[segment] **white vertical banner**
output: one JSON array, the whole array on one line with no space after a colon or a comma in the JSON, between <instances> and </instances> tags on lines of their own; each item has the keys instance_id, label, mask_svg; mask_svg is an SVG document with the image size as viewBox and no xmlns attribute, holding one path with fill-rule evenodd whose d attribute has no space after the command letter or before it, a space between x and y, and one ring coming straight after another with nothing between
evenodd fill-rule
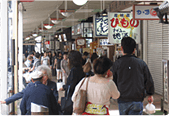
<instances>
[{"instance_id":1,"label":"white vertical banner","mask_svg":"<svg viewBox=\"0 0 169 116\"><path fill-rule=\"evenodd\" d=\"M110 43L114 44L118 44L121 43L121 39L125 36L129 36L133 38L134 40L135 38L136 43L140 43L140 21L138 20L134 20L132 14L130 13L122 13L110 12L108 13L109 27L109 33L108 38Z\"/></svg>"},{"instance_id":2,"label":"white vertical banner","mask_svg":"<svg viewBox=\"0 0 169 116\"><path fill-rule=\"evenodd\" d=\"M7 12L8 14L7 7L8 9L7 2L9 1L5 0L0 0L0 100L3 100L7 98L7 69L8 63L7 65L8 60L6 59L8 59L7 54L7 47L8 47L7 43L8 37L8 32L7 34L8 27L7 23L8 19ZM0 110L0 115L7 115L8 113L8 108L6 104L2 104Z\"/></svg>"},{"instance_id":3,"label":"white vertical banner","mask_svg":"<svg viewBox=\"0 0 169 116\"><path fill-rule=\"evenodd\" d=\"M19 30L18 33L19 42L18 40L19 44L19 62L20 60L19 65L19 91L22 91L23 87L23 75L22 77L23 73L22 69L23 67L23 62L22 64L23 60L23 9L21 1L19 4L19 8L18 6L19 10L19 20L18 29Z\"/></svg>"}]
</instances>

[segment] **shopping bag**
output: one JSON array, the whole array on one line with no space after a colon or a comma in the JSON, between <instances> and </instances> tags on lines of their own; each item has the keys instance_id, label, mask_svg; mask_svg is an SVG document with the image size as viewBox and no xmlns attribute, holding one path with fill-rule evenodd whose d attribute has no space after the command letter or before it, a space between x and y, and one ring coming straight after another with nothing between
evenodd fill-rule
<instances>
[{"instance_id":1,"label":"shopping bag","mask_svg":"<svg viewBox=\"0 0 169 116\"><path fill-rule=\"evenodd\" d=\"M156 112L155 110L155 106L151 103L148 103L145 108L147 114L152 114Z\"/></svg>"},{"instance_id":2,"label":"shopping bag","mask_svg":"<svg viewBox=\"0 0 169 116\"><path fill-rule=\"evenodd\" d=\"M59 91L59 89L63 87L64 83L62 82L58 82L56 83L57 85L57 91Z\"/></svg>"},{"instance_id":3,"label":"shopping bag","mask_svg":"<svg viewBox=\"0 0 169 116\"><path fill-rule=\"evenodd\" d=\"M73 112L77 114L82 114L85 110L86 106L87 94L87 90L89 78L87 81L86 88L86 90L84 90L80 89L83 84L87 78L86 76L85 78L80 86L77 94L76 97L75 101L73 103Z\"/></svg>"},{"instance_id":4,"label":"shopping bag","mask_svg":"<svg viewBox=\"0 0 169 116\"><path fill-rule=\"evenodd\" d=\"M71 97L69 97L70 86L68 86L67 95L66 96L61 98L61 110L64 112L71 112L73 104L72 99L71 101Z\"/></svg>"}]
</instances>

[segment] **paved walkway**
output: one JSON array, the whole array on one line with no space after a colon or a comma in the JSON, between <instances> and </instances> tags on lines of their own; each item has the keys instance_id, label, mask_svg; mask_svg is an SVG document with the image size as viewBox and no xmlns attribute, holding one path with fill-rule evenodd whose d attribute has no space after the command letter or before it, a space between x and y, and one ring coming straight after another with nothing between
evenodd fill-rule
<instances>
[{"instance_id":1,"label":"paved walkway","mask_svg":"<svg viewBox=\"0 0 169 116\"><path fill-rule=\"evenodd\" d=\"M110 115L119 115L118 105L117 100L115 100L111 99L110 102L111 103L110 105L109 112L110 110ZM161 100L162 96L157 94L156 94L152 97L154 97L154 101L153 104L155 105L156 109L157 110L161 110ZM144 110L142 111L145 111L145 106L147 105L148 101L147 102L147 97L146 97L143 102ZM64 91L60 91L59 94L59 100L61 100L61 97L64 97ZM53 77L53 81L55 81L56 83L56 81Z\"/></svg>"}]
</instances>

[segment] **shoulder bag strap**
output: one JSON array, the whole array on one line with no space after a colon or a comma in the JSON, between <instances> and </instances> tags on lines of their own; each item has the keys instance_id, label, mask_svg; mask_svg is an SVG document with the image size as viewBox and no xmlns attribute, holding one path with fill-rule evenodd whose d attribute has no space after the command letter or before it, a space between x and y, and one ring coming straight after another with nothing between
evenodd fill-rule
<instances>
[{"instance_id":1,"label":"shoulder bag strap","mask_svg":"<svg viewBox=\"0 0 169 116\"><path fill-rule=\"evenodd\" d=\"M89 76L87 81L86 88L86 92L88 88L88 83L90 78Z\"/></svg>"},{"instance_id":2,"label":"shoulder bag strap","mask_svg":"<svg viewBox=\"0 0 169 116\"><path fill-rule=\"evenodd\" d=\"M78 93L79 92L81 87L85 81L87 77L85 77L85 78L82 82L77 92ZM77 95L76 94L76 96L77 96ZM75 99L76 99L76 98L75 97Z\"/></svg>"}]
</instances>

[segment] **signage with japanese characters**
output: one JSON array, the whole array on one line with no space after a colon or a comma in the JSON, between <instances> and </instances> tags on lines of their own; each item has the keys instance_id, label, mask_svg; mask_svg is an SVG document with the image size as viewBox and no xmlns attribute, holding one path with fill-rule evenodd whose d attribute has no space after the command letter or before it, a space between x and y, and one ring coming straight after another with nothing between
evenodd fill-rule
<instances>
[{"instance_id":1,"label":"signage with japanese characters","mask_svg":"<svg viewBox=\"0 0 169 116\"><path fill-rule=\"evenodd\" d=\"M95 15L94 20L94 36L97 37L107 37L108 35L108 16L105 16L97 17Z\"/></svg>"},{"instance_id":2,"label":"signage with japanese characters","mask_svg":"<svg viewBox=\"0 0 169 116\"><path fill-rule=\"evenodd\" d=\"M143 20L159 20L158 16L157 15L156 11L153 10L154 7L157 7L157 5L133 5L133 17L134 19Z\"/></svg>"},{"instance_id":3,"label":"signage with japanese characters","mask_svg":"<svg viewBox=\"0 0 169 116\"><path fill-rule=\"evenodd\" d=\"M121 39L125 36L129 36L133 38L134 40L135 38L136 43L140 43L140 22L139 20L135 20L133 19L131 14L129 13L114 13L110 12L108 13L109 29L109 33L108 38L110 43L117 44L121 43Z\"/></svg>"}]
</instances>

